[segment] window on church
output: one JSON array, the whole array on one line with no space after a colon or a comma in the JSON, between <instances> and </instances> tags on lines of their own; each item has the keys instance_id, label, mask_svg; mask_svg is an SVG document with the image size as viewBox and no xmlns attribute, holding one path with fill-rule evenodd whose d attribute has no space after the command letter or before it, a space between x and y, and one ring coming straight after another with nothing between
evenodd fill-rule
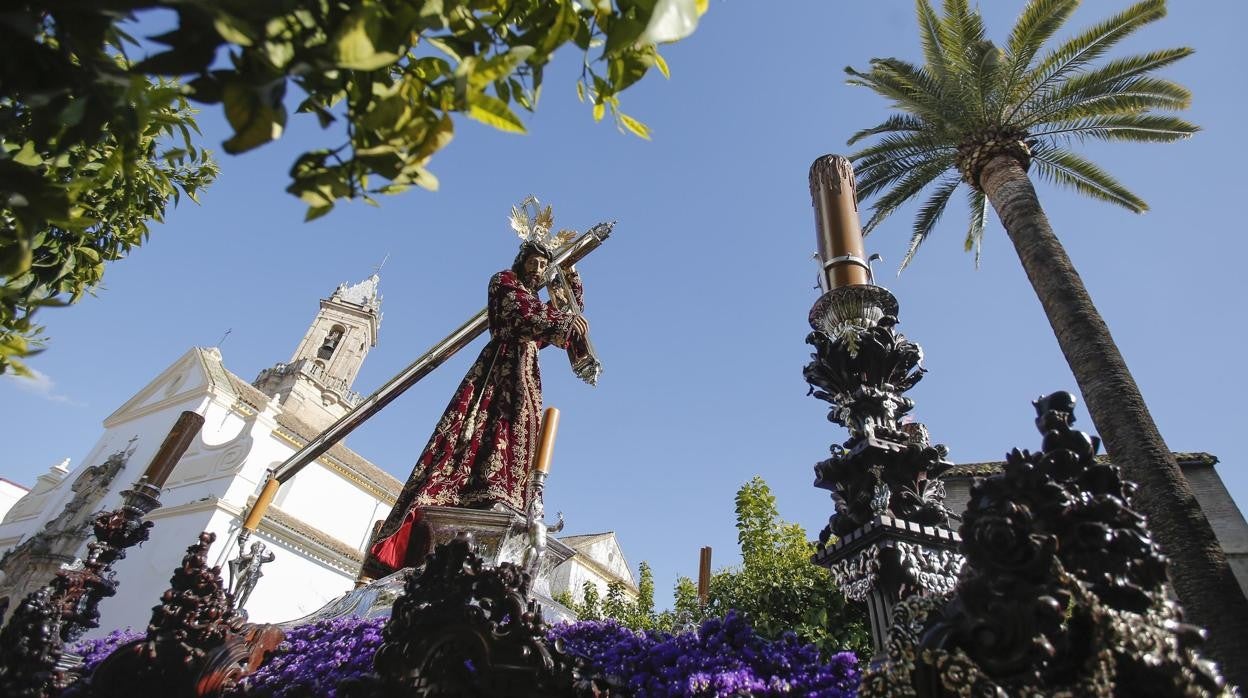
<instances>
[{"instance_id":1,"label":"window on church","mask_svg":"<svg viewBox=\"0 0 1248 698\"><path fill-rule=\"evenodd\" d=\"M342 327L335 325L329 332L317 353L318 358L326 360L331 358L337 346L343 337L344 331Z\"/></svg>"}]
</instances>

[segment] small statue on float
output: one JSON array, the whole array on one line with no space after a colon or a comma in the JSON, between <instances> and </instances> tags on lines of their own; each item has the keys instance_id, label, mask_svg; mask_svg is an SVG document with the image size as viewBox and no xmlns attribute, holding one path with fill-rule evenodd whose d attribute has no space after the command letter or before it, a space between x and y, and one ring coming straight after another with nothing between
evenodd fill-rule
<instances>
[{"instance_id":1,"label":"small statue on float","mask_svg":"<svg viewBox=\"0 0 1248 698\"><path fill-rule=\"evenodd\" d=\"M243 610L250 595L263 575L262 566L274 561L276 557L274 553L266 551L266 546L260 540L252 543L249 553L240 551L240 556L228 562L231 580L231 593L235 601L235 609Z\"/></svg>"}]
</instances>

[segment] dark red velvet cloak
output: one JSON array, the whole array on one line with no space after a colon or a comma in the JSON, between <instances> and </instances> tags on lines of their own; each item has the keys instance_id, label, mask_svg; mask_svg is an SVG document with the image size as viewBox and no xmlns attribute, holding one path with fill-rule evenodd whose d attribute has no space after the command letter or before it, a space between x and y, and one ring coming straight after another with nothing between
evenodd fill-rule
<instances>
[{"instance_id":1,"label":"dark red velvet cloak","mask_svg":"<svg viewBox=\"0 0 1248 698\"><path fill-rule=\"evenodd\" d=\"M505 270L492 276L488 292L488 318L491 337L457 389L389 515L374 539L367 571L378 574L377 563L394 570L420 561L409 558L409 545L418 516L417 507L429 505L487 507L499 501L523 512L526 505L525 493L539 434L542 400L537 350L548 344L566 348L572 316L555 309L526 287L512 270ZM575 274L569 274L579 301L582 289Z\"/></svg>"}]
</instances>

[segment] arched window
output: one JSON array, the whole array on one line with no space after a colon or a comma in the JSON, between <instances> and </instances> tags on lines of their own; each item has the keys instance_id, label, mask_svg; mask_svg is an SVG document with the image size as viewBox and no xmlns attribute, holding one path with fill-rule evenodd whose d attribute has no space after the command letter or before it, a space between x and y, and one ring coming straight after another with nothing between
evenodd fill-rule
<instances>
[{"instance_id":1,"label":"arched window","mask_svg":"<svg viewBox=\"0 0 1248 698\"><path fill-rule=\"evenodd\" d=\"M345 329L339 325L334 325L327 334L326 338L317 353L318 358L326 360L330 359L342 338L345 333Z\"/></svg>"}]
</instances>

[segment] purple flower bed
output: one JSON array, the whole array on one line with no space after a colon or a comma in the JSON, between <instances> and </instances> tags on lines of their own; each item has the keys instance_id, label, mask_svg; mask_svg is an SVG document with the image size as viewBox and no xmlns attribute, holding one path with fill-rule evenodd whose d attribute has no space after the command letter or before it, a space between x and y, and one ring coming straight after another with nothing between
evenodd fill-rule
<instances>
[{"instance_id":1,"label":"purple flower bed","mask_svg":"<svg viewBox=\"0 0 1248 698\"><path fill-rule=\"evenodd\" d=\"M591 671L608 676L634 698L661 698L753 696L803 696L809 698L849 698L855 695L859 677L856 655L842 651L823 661L814 645L803 644L791 633L773 642L758 636L744 618L732 611L722 619L707 619L698 631L675 635L659 632L636 632L614 621L584 621L552 627L548 637L570 653L585 658ZM387 619L342 618L293 628L266 664L229 695L235 698L338 698L338 682L370 673L374 654L381 643L381 629ZM88 673L118 645L142 636L128 629L97 640L81 643L71 650L84 656Z\"/></svg>"},{"instance_id":2,"label":"purple flower bed","mask_svg":"<svg viewBox=\"0 0 1248 698\"><path fill-rule=\"evenodd\" d=\"M300 626L290 629L272 657L255 673L245 679L242 685L231 696L262 696L276 698L338 698L337 684L342 680L356 678L371 672L373 657L382 640L380 631L387 618L365 619L350 617Z\"/></svg>"},{"instance_id":3,"label":"purple flower bed","mask_svg":"<svg viewBox=\"0 0 1248 698\"><path fill-rule=\"evenodd\" d=\"M82 673L89 674L97 667L99 663L121 645L145 637L144 633L128 627L112 631L102 638L81 641L66 648L67 652L83 656Z\"/></svg>"},{"instance_id":4,"label":"purple flower bed","mask_svg":"<svg viewBox=\"0 0 1248 698\"><path fill-rule=\"evenodd\" d=\"M614 677L634 698L650 698L756 696L806 696L812 698L848 698L855 695L859 679L856 656L850 652L837 653L824 662L813 645L803 644L791 633L774 642L759 637L742 616L730 611L723 619L707 619L696 633L672 634L648 632L635 632L614 621L584 621L555 627L549 634L572 653L586 658L592 670Z\"/></svg>"}]
</instances>

